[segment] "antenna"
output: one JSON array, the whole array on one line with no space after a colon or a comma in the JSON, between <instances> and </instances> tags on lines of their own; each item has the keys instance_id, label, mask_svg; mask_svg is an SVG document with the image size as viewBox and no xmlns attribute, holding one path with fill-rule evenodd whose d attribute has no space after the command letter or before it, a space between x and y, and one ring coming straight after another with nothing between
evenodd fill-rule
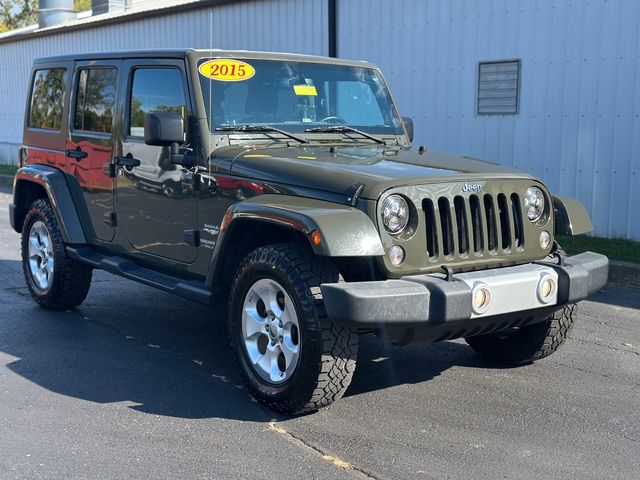
<instances>
[{"instance_id":1,"label":"antenna","mask_svg":"<svg viewBox=\"0 0 640 480\"><path fill-rule=\"evenodd\" d=\"M212 89L212 80L210 79L208 80L209 94L209 117L208 121L210 131L212 128L211 122L212 123L214 116L212 109L213 108ZM209 29L210 55L210 59L213 58L213 9L211 9L209 13ZM212 166L211 161L207 161L210 175L212 172Z\"/></svg>"}]
</instances>

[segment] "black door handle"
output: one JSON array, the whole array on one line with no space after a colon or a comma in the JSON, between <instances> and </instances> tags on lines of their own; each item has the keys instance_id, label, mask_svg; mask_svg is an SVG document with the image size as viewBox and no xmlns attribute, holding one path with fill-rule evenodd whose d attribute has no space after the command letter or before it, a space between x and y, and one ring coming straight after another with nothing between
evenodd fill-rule
<instances>
[{"instance_id":1,"label":"black door handle","mask_svg":"<svg viewBox=\"0 0 640 480\"><path fill-rule=\"evenodd\" d=\"M128 155L124 157L120 156L121 157L116 157L115 160L116 165L128 167L130 168L139 166L141 165L141 161L135 158L129 154L130 155Z\"/></svg>"},{"instance_id":2,"label":"black door handle","mask_svg":"<svg viewBox=\"0 0 640 480\"><path fill-rule=\"evenodd\" d=\"M74 150L68 150L66 151L66 155L67 157L79 160L83 159L87 157L88 157L88 153L83 151L79 147Z\"/></svg>"}]
</instances>

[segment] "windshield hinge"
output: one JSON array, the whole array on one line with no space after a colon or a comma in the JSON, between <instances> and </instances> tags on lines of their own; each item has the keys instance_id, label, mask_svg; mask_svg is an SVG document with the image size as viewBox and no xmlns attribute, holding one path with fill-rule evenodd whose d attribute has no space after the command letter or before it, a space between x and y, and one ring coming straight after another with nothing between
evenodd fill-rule
<instances>
[{"instance_id":1,"label":"windshield hinge","mask_svg":"<svg viewBox=\"0 0 640 480\"><path fill-rule=\"evenodd\" d=\"M364 184L355 183L349 187L346 191L347 198L346 199L346 204L351 206L355 206L360 195L365 187Z\"/></svg>"}]
</instances>

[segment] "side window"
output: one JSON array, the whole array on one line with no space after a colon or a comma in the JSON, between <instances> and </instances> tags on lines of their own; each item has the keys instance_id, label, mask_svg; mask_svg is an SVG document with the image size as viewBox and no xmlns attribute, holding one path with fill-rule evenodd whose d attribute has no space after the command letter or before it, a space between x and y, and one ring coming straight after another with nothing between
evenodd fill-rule
<instances>
[{"instance_id":1,"label":"side window","mask_svg":"<svg viewBox=\"0 0 640 480\"><path fill-rule=\"evenodd\" d=\"M77 90L74 123L74 129L102 133L111 133L113 114L116 98L117 70L113 68L101 68L97 69L85 69L80 72Z\"/></svg>"},{"instance_id":2,"label":"side window","mask_svg":"<svg viewBox=\"0 0 640 480\"><path fill-rule=\"evenodd\" d=\"M35 73L31 98L29 120L29 127L53 130L60 130L62 122L66 83L67 76L66 69L61 68L37 70Z\"/></svg>"},{"instance_id":3,"label":"side window","mask_svg":"<svg viewBox=\"0 0 640 480\"><path fill-rule=\"evenodd\" d=\"M129 127L128 134L137 137L144 137L144 117L146 113L155 111L160 112L174 112L179 113L186 119L186 102L184 93L182 73L179 69L171 68L142 68L134 71L129 108Z\"/></svg>"}]
</instances>

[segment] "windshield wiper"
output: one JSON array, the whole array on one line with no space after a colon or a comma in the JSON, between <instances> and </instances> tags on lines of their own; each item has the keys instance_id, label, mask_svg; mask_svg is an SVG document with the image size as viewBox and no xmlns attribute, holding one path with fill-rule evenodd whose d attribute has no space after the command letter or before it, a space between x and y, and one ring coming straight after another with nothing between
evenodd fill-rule
<instances>
[{"instance_id":1,"label":"windshield wiper","mask_svg":"<svg viewBox=\"0 0 640 480\"><path fill-rule=\"evenodd\" d=\"M227 131L250 132L254 132L267 133L272 132L279 133L287 137L297 141L301 143L309 143L308 139L298 136L286 131L267 125L239 124L241 125L233 125L215 128L216 131Z\"/></svg>"},{"instance_id":2,"label":"windshield wiper","mask_svg":"<svg viewBox=\"0 0 640 480\"><path fill-rule=\"evenodd\" d=\"M305 129L305 132L315 133L318 132L345 133L355 133L372 140L378 143L382 144L386 146L387 142L381 139L360 130L349 126L343 125L335 125L333 126L327 126Z\"/></svg>"}]
</instances>

